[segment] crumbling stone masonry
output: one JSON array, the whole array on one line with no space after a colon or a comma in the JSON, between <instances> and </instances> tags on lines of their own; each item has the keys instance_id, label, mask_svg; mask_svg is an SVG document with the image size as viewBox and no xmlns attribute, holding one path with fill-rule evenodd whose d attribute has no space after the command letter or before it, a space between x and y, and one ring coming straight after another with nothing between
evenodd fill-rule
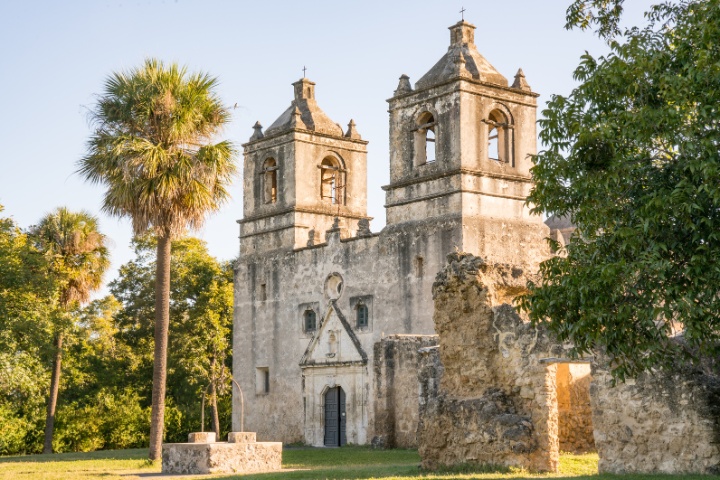
<instances>
[{"instance_id":1,"label":"crumbling stone masonry","mask_svg":"<svg viewBox=\"0 0 720 480\"><path fill-rule=\"evenodd\" d=\"M515 466L542 471L557 471L559 450L584 451L597 446L600 473L720 473L720 379L712 368L694 369L680 367L671 374L655 372L613 387L606 357L593 358L592 375L588 375L588 366L568 361L565 346L560 345L543 329L532 327L521 319L509 303L522 290L527 278L521 270L504 265L490 264L470 254L448 255L449 264L439 273L433 286L435 327L439 337L439 348L423 348L419 369L420 396L419 449L424 467L469 463ZM588 398L592 407L589 415Z\"/></svg>"},{"instance_id":2,"label":"crumbling stone masonry","mask_svg":"<svg viewBox=\"0 0 720 480\"><path fill-rule=\"evenodd\" d=\"M435 304L435 327L440 339L437 354L430 352L424 358L423 369L441 373L437 389L437 379L426 373L421 373L421 397L419 434L419 449L425 469L461 463L474 463L521 467L541 471L557 471L559 448L556 388L557 365L544 363L542 359L563 357L563 348L542 332L522 321L508 302L523 290L527 277L522 270L504 265L487 265L481 258L466 254L448 255L449 265L438 274L433 289Z\"/></svg>"},{"instance_id":3,"label":"crumbling stone masonry","mask_svg":"<svg viewBox=\"0 0 720 480\"><path fill-rule=\"evenodd\" d=\"M437 346L437 335L392 335L383 339L374 345L375 409L375 436L372 440L373 446L387 448L418 448L417 433L419 411L418 378L422 349Z\"/></svg>"},{"instance_id":4,"label":"crumbling stone masonry","mask_svg":"<svg viewBox=\"0 0 720 480\"><path fill-rule=\"evenodd\" d=\"M673 374L658 372L653 375L645 374L612 388L608 369L594 364L591 391L595 440L600 458L599 469L601 473L707 473L720 474L720 378L708 370L688 368L680 368Z\"/></svg>"}]
</instances>

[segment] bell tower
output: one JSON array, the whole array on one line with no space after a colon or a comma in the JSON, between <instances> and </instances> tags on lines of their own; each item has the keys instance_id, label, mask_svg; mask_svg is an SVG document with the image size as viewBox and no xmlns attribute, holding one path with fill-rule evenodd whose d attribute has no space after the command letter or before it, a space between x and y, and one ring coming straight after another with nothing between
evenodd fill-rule
<instances>
[{"instance_id":1,"label":"bell tower","mask_svg":"<svg viewBox=\"0 0 720 480\"><path fill-rule=\"evenodd\" d=\"M388 227L433 222L454 223L454 238L460 238L458 249L479 254L488 260L514 264L530 262L535 253L524 251L526 244L535 243L545 235L546 228L539 216L531 215L525 201L532 185L530 172L532 155L536 153L536 94L531 91L522 71L518 70L512 85L478 51L474 40L475 26L464 20L450 27L450 45L444 56L412 86L408 77L403 75L389 103L390 121L390 184L385 186Z\"/></svg>"},{"instance_id":2,"label":"bell tower","mask_svg":"<svg viewBox=\"0 0 720 480\"><path fill-rule=\"evenodd\" d=\"M361 139L351 119L345 132L322 111L315 100L315 83L303 77L293 84L294 98L289 107L264 132L259 122L255 123L253 135L244 146L243 219L238 221L240 225L241 256L281 249L294 249L325 242L325 231L332 228L341 230L341 237L353 235L358 230L358 221L367 219L367 142Z\"/></svg>"}]
</instances>

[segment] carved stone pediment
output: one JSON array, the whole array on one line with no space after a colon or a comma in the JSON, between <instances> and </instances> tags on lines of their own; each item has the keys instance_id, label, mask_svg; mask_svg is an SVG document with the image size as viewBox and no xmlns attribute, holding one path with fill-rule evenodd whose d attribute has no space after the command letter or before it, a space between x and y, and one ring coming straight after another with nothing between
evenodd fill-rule
<instances>
[{"instance_id":1,"label":"carved stone pediment","mask_svg":"<svg viewBox=\"0 0 720 480\"><path fill-rule=\"evenodd\" d=\"M367 365L367 356L352 328L334 300L330 300L325 314L316 332L313 336L300 362L301 367L352 365Z\"/></svg>"}]
</instances>

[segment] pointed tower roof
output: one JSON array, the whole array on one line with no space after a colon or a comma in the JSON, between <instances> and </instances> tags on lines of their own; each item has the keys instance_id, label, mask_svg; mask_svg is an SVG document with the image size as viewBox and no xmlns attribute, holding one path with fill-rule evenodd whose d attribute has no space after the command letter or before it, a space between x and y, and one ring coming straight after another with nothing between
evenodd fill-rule
<instances>
[{"instance_id":1,"label":"pointed tower roof","mask_svg":"<svg viewBox=\"0 0 720 480\"><path fill-rule=\"evenodd\" d=\"M460 76L464 76L472 79L508 87L508 80L493 67L478 51L474 42L474 34L475 26L463 20L450 27L451 35L451 41L447 53L424 75L416 83L414 88L419 89L425 88L442 83L447 80Z\"/></svg>"},{"instance_id":2,"label":"pointed tower roof","mask_svg":"<svg viewBox=\"0 0 720 480\"><path fill-rule=\"evenodd\" d=\"M294 88L294 99L291 104L269 127L264 134L266 136L298 128L314 131L337 136L344 136L343 129L336 123L331 120L320 108L317 104L314 93L315 83L305 78L303 78L292 84ZM299 113L299 119L296 117Z\"/></svg>"}]
</instances>

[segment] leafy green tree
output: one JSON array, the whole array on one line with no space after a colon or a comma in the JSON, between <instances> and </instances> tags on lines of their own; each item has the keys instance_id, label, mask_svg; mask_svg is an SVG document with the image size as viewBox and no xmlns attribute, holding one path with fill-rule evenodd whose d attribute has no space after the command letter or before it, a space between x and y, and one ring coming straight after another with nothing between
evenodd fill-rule
<instances>
[{"instance_id":1,"label":"leafy green tree","mask_svg":"<svg viewBox=\"0 0 720 480\"><path fill-rule=\"evenodd\" d=\"M189 430L198 430L202 395L207 394L212 413L213 429L219 433L220 425L229 425L230 405L229 400L218 406L217 397L229 391L230 383L231 330L232 322L232 269L229 262L221 263L208 254L205 243L193 237L173 241L173 257L171 263L172 288L170 294L170 328L168 366L168 401L172 408L172 421L167 422L167 438L181 442ZM111 283L110 290L124 306L115 317L118 343L133 353L124 356L116 369L126 375L118 384L141 384L152 364L152 345L147 341L153 328L152 321L153 304L148 299L154 288L155 252L156 242L153 237L142 237L135 240L136 258L121 267L119 277ZM149 398L150 392L139 392Z\"/></svg>"},{"instance_id":2,"label":"leafy green tree","mask_svg":"<svg viewBox=\"0 0 720 480\"><path fill-rule=\"evenodd\" d=\"M720 5L717 0L686 0L656 5L646 14L647 25L618 33L619 0L576 1L568 12L568 21L583 27L594 24L610 46L610 54L596 59L586 53L574 74L580 85L568 96L553 96L542 115L540 139L548 148L538 154L533 172L536 184L529 198L535 211L570 217L578 230L560 255L541 264L541 277L521 303L535 322L546 323L561 339L573 342L575 354L586 354L600 347L612 356L614 374L620 379L657 366L670 366L677 360L719 355L720 317L720 103ZM683 342L671 338L682 328Z\"/></svg>"},{"instance_id":3,"label":"leafy green tree","mask_svg":"<svg viewBox=\"0 0 720 480\"><path fill-rule=\"evenodd\" d=\"M173 300L171 309L178 324L171 335L171 342L183 346L177 358L177 371L195 385L195 391L199 387L204 387L202 394L207 394L212 413L211 417L213 429L219 439L221 434L218 405L218 394L229 392L231 372L228 362L231 350L232 317L233 303L232 278L232 269L229 262L221 264L208 254L204 243L197 239L189 238L178 243L178 248L182 253L182 261L175 266L177 284L173 291ZM188 404L192 405L194 399L188 398Z\"/></svg>"},{"instance_id":4,"label":"leafy green tree","mask_svg":"<svg viewBox=\"0 0 720 480\"><path fill-rule=\"evenodd\" d=\"M147 432L150 416L149 401L145 401L134 383L127 381L122 370L127 358L133 358L133 351L119 339L115 319L123 305L110 295L91 302L81 310L69 339L66 350L68 354L63 366L64 381L61 396L63 400L58 407L58 418L53 446L56 451L87 451L101 449L139 448L147 446Z\"/></svg>"},{"instance_id":5,"label":"leafy green tree","mask_svg":"<svg viewBox=\"0 0 720 480\"><path fill-rule=\"evenodd\" d=\"M51 317L56 299L54 279L47 274L47 260L38 252L26 233L21 230L11 218L1 217L0 222L0 433L0 454L33 453L40 450L42 443L42 424L44 420L44 394L49 378L43 360L50 352L46 338L52 338L52 326Z\"/></svg>"},{"instance_id":6,"label":"leafy green tree","mask_svg":"<svg viewBox=\"0 0 720 480\"><path fill-rule=\"evenodd\" d=\"M57 283L58 293L58 306L53 315L53 326L54 348L50 389L48 397L44 447L42 453L52 453L52 440L62 365L63 341L66 331L70 329L73 323L72 311L80 304L88 301L91 293L101 287L103 275L109 266L109 253L106 246L106 237L99 232L97 218L86 212L72 212L62 206L44 217L32 231L32 237L38 251L44 255L48 263L48 270Z\"/></svg>"},{"instance_id":7,"label":"leafy green tree","mask_svg":"<svg viewBox=\"0 0 720 480\"><path fill-rule=\"evenodd\" d=\"M167 369L167 352L169 311L171 241L189 228L199 228L209 213L218 209L229 197L227 188L236 171L234 146L229 142L210 143L212 139L229 120L230 114L214 92L218 80L203 73L189 74L186 68L172 64L168 66L157 60L148 59L141 68L112 74L106 81L105 88L92 114L96 129L89 142L88 153L81 161L79 171L87 180L107 186L102 208L111 215L131 218L134 232L138 235L150 230L157 236L153 386L153 397L149 456L151 460L159 460L162 447Z\"/></svg>"}]
</instances>

